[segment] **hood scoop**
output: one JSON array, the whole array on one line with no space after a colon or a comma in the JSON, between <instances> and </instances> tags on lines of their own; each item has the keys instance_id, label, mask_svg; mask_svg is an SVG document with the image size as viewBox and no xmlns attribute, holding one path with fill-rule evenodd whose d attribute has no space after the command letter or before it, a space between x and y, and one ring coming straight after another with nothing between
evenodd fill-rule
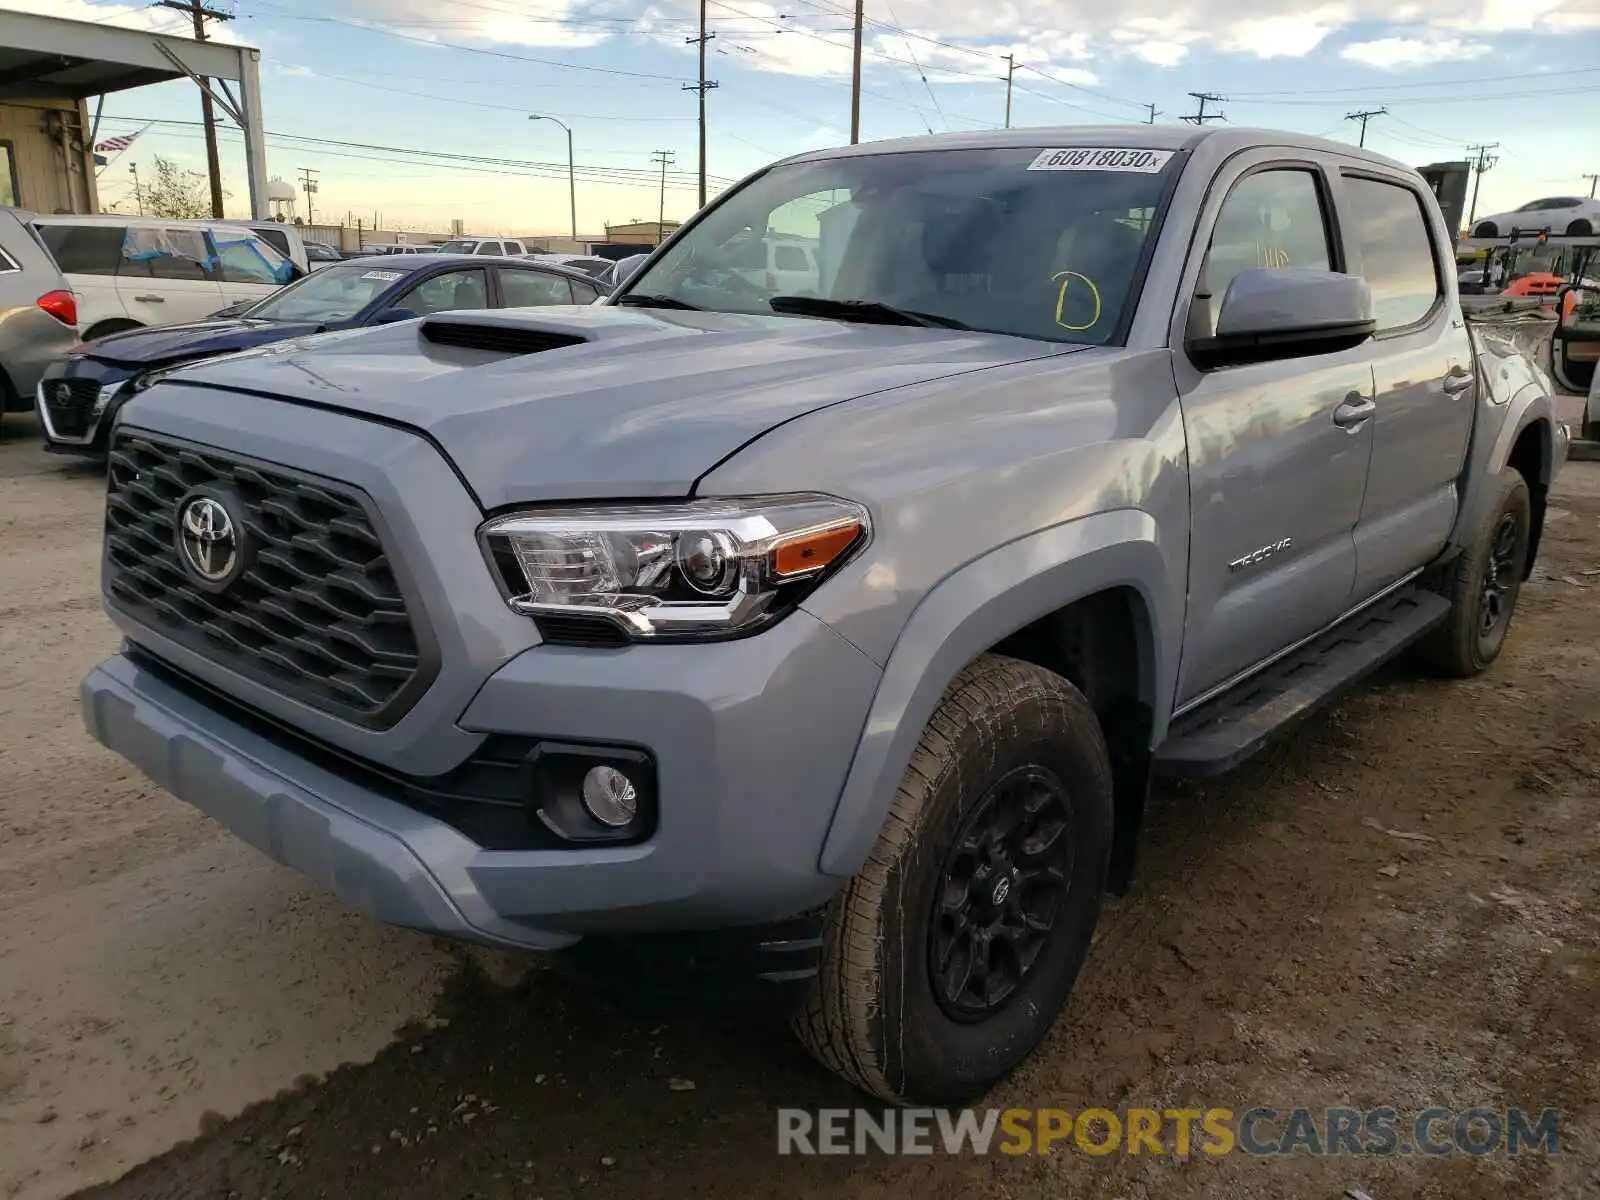
<instances>
[{"instance_id":1,"label":"hood scoop","mask_svg":"<svg viewBox=\"0 0 1600 1200\"><path fill-rule=\"evenodd\" d=\"M434 317L428 317L421 325L420 333L425 340L436 345L490 352L511 356L526 355L583 344L589 339L572 334L516 325Z\"/></svg>"}]
</instances>

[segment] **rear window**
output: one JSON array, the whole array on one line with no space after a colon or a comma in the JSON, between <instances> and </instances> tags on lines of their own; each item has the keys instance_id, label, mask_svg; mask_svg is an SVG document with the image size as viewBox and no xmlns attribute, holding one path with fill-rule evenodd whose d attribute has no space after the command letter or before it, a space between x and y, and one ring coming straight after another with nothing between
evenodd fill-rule
<instances>
[{"instance_id":1,"label":"rear window","mask_svg":"<svg viewBox=\"0 0 1600 1200\"><path fill-rule=\"evenodd\" d=\"M63 273L115 276L121 263L126 232L125 227L89 225L54 225L40 221L36 226L47 248Z\"/></svg>"},{"instance_id":2,"label":"rear window","mask_svg":"<svg viewBox=\"0 0 1600 1200\"><path fill-rule=\"evenodd\" d=\"M265 241L285 257L292 257L292 253L287 235L282 231L277 229L257 227L252 227L257 236Z\"/></svg>"}]
</instances>

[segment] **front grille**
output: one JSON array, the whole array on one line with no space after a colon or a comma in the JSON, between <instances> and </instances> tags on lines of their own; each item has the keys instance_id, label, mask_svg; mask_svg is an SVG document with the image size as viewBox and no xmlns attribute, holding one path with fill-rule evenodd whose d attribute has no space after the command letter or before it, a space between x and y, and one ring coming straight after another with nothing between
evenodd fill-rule
<instances>
[{"instance_id":1,"label":"front grille","mask_svg":"<svg viewBox=\"0 0 1600 1200\"><path fill-rule=\"evenodd\" d=\"M97 381L79 380L48 380L43 384L45 403L51 424L58 434L70 436L81 435L89 430L94 420L94 407L102 387Z\"/></svg>"},{"instance_id":2,"label":"front grille","mask_svg":"<svg viewBox=\"0 0 1600 1200\"><path fill-rule=\"evenodd\" d=\"M126 431L117 437L109 459L106 544L109 595L119 608L180 645L239 674L328 713L371 727L391 726L430 682L436 667L426 629L415 622L384 547L361 498L337 484L200 447ZM247 569L221 591L207 591L184 569L177 550L176 524L179 501L201 486L237 496L244 535L256 549Z\"/></svg>"}]
</instances>

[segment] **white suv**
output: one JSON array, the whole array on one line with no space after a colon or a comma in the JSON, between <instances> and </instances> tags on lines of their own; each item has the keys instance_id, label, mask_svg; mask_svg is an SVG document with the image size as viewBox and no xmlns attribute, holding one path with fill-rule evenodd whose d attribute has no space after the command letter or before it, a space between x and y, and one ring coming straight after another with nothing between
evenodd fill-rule
<instances>
[{"instance_id":1,"label":"white suv","mask_svg":"<svg viewBox=\"0 0 1600 1200\"><path fill-rule=\"evenodd\" d=\"M521 256L531 253L521 240L512 238L455 238L446 242L438 248L438 252L450 254L468 254L506 256Z\"/></svg>"},{"instance_id":2,"label":"white suv","mask_svg":"<svg viewBox=\"0 0 1600 1200\"><path fill-rule=\"evenodd\" d=\"M32 222L76 295L79 327L85 341L133 328L199 320L229 305L262 299L303 272L245 224L229 222L165 221L159 219L108 215L39 215Z\"/></svg>"}]
</instances>

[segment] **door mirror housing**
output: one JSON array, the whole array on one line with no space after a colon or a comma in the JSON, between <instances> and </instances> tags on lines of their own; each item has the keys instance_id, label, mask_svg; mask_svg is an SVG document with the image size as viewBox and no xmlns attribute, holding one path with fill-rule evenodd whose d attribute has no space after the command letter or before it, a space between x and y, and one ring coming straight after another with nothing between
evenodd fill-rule
<instances>
[{"instance_id":1,"label":"door mirror housing","mask_svg":"<svg viewBox=\"0 0 1600 1200\"><path fill-rule=\"evenodd\" d=\"M1192 359L1203 368L1322 354L1352 348L1373 337L1377 327L1370 287L1361 277L1336 272L1254 267L1240 272L1231 282L1221 304L1214 335L1191 339L1187 348Z\"/></svg>"},{"instance_id":2,"label":"door mirror housing","mask_svg":"<svg viewBox=\"0 0 1600 1200\"><path fill-rule=\"evenodd\" d=\"M397 307L386 310L377 316L375 324L386 324L417 319L419 314L409 308Z\"/></svg>"}]
</instances>

